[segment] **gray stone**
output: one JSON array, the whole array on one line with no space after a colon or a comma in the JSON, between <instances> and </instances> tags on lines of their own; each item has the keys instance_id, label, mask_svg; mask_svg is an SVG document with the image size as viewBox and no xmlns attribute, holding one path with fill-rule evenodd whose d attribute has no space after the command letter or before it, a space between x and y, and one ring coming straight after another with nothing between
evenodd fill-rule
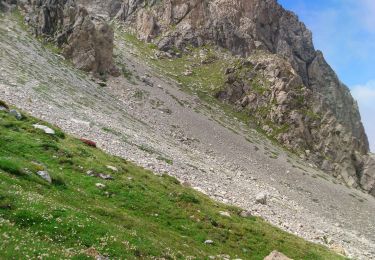
<instances>
[{"instance_id":1,"label":"gray stone","mask_svg":"<svg viewBox=\"0 0 375 260\"><path fill-rule=\"evenodd\" d=\"M48 183L52 183L52 180L48 172L46 171L38 171L37 174L39 176L43 179L47 181Z\"/></svg>"}]
</instances>

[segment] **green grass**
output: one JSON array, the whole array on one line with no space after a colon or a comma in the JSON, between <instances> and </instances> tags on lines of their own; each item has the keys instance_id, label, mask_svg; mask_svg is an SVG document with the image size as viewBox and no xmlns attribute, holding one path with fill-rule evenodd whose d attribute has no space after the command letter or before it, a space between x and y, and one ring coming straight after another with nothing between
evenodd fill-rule
<instances>
[{"instance_id":1,"label":"green grass","mask_svg":"<svg viewBox=\"0 0 375 260\"><path fill-rule=\"evenodd\" d=\"M86 146L77 139L64 134L55 127L28 116L23 121L18 121L4 112L0 113L0 259L35 259L39 257L46 259L90 259L88 248L114 259L152 259L157 257L167 259L207 259L209 255L227 254L234 258L249 259L262 259L273 250L278 250L295 259L342 259L324 247L310 243L280 230L255 217L243 218L238 216L240 209L220 204L193 190L183 186L175 179L166 175L158 176L120 158L108 155L100 150ZM47 135L31 126L36 123L45 124L53 128L60 134L56 136ZM85 174L90 170L94 172L111 174L116 180L107 181ZM35 175L38 170L45 170L49 172L53 180L51 185ZM231 218L220 216L219 211L226 211L231 214ZM206 239L214 240L214 245L204 245ZM106 165L115 166L119 172L112 172ZM95 183L102 183L107 186L102 189L96 187Z\"/></svg>"}]
</instances>

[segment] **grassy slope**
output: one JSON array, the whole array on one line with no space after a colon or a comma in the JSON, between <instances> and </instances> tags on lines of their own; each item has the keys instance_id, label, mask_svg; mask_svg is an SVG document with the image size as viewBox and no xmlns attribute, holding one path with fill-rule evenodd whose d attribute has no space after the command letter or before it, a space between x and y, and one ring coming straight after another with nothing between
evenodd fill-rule
<instances>
[{"instance_id":1,"label":"grassy slope","mask_svg":"<svg viewBox=\"0 0 375 260\"><path fill-rule=\"evenodd\" d=\"M33 128L32 124L41 122L31 117L19 121L0 110L0 259L16 259L35 258L42 255L44 259L59 259L63 258L86 259L96 251L113 259L123 259L163 257L167 259L187 259L189 255L194 259L205 259L210 255L226 254L243 259L261 259L271 251L276 249L295 259L342 259L323 247L310 243L280 230L255 217L245 218L238 217L239 209L220 204L193 190L180 185L177 180L167 176L157 176L120 158L108 155L98 149L89 147L72 137L65 136L59 129L54 137ZM111 173L116 180L107 181L85 174L89 170L99 173ZM38 170L47 170L53 178L53 183L49 184L35 175ZM231 218L220 216L219 211L230 212ZM120 170L116 173L111 172L107 165L115 166ZM204 245L206 238L214 241L214 245ZM103 189L97 188L95 183L102 183L107 186Z\"/></svg>"}]
</instances>

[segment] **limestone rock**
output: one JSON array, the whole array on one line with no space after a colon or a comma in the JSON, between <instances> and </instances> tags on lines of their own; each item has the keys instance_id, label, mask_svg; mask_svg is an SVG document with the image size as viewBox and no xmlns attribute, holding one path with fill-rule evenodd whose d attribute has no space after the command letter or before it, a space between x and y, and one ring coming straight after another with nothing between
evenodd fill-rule
<instances>
[{"instance_id":1,"label":"limestone rock","mask_svg":"<svg viewBox=\"0 0 375 260\"><path fill-rule=\"evenodd\" d=\"M33 127L37 129L39 129L43 131L47 134L54 135L55 133L56 132L52 129L46 126L38 124L34 124Z\"/></svg>"}]
</instances>

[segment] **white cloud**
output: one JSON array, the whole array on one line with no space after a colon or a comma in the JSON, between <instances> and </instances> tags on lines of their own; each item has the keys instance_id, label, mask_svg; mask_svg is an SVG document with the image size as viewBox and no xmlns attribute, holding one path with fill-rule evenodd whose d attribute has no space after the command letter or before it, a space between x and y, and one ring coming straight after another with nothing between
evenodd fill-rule
<instances>
[{"instance_id":1,"label":"white cloud","mask_svg":"<svg viewBox=\"0 0 375 260\"><path fill-rule=\"evenodd\" d=\"M351 91L354 97L358 102L362 118L362 122L363 122L369 139L371 152L375 152L375 80L373 80L363 85L359 85L352 87Z\"/></svg>"}]
</instances>

